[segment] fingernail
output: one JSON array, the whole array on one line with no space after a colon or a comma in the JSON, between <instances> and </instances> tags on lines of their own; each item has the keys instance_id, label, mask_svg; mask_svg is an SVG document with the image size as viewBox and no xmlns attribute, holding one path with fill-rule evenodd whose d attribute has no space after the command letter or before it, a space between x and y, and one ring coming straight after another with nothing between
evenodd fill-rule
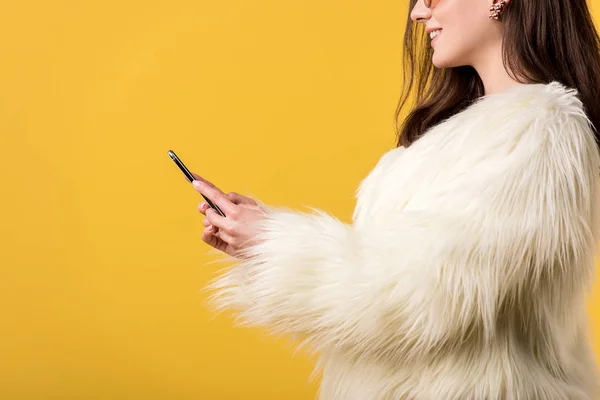
<instances>
[{"instance_id":1,"label":"fingernail","mask_svg":"<svg viewBox=\"0 0 600 400\"><path fill-rule=\"evenodd\" d=\"M208 229L209 231L213 231L214 230L214 226L213 225L209 225Z\"/></svg>"}]
</instances>

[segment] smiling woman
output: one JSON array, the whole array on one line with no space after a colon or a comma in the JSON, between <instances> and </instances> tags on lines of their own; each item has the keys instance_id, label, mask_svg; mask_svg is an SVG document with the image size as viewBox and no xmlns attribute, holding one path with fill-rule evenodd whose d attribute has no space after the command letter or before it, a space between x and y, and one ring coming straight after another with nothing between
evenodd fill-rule
<instances>
[{"instance_id":1,"label":"smiling woman","mask_svg":"<svg viewBox=\"0 0 600 400\"><path fill-rule=\"evenodd\" d=\"M592 270L590 236L595 228L588 205L599 200L592 191L593 155L577 96L558 84L522 87L523 91L497 93L441 128L432 127L409 147L394 148L394 110L403 81L398 33L409 11L409 0L348 1L330 0L175 0L29 1L3 1L0 14L0 148L0 204L0 400L70 399L109 400L156 399L193 400L265 399L306 400L314 397L320 384L323 399L370 399L483 400L506 399L595 399L585 384L594 378L582 299ZM221 187L235 206L257 193L263 201L291 208L268 207L263 244L251 248L255 258L235 259L215 287L215 304L240 310L241 319L287 333L320 350L318 378L307 384L315 361L304 351L293 352L288 341L265 338L265 328L237 329L229 312L217 318L202 306L207 294L201 290L216 274L212 247L201 240L204 216L195 209L201 198L164 152L173 147L190 168ZM488 19L492 0L441 0L428 10L419 2L419 13L418 48L447 60L445 50L465 39L460 20L454 24L453 3L466 15L476 6L478 21L494 30L520 16L534 25L512 24L529 32L524 38L532 46L562 30L562 42L587 25L582 1L511 0L498 20ZM567 50L560 43L542 42L536 57L548 52L537 68L571 79L573 51L594 41L592 31ZM600 278L597 274L589 315L595 327L596 354L600 357ZM435 69L430 57L414 63L415 69L473 79L466 69ZM472 94L465 78L461 93L436 85L441 105ZM290 210L310 203L328 211L303 214ZM424 28L443 28L432 49ZM547 30L549 7L564 21ZM412 121L431 125L431 112L422 112ZM600 2L591 0L596 18L600 22ZM351 198L361 179L358 204ZM593 63L593 51L580 59Z\"/></svg>"},{"instance_id":2,"label":"smiling woman","mask_svg":"<svg viewBox=\"0 0 600 400\"><path fill-rule=\"evenodd\" d=\"M598 143L600 120L600 74L600 42L584 0L509 0L489 3L479 0L413 1L405 40L408 71L407 93L416 86L418 103L401 126L397 148L387 151L359 187L352 224L346 224L322 210L304 213L262 204L237 205L213 185L198 181L197 188L225 210L225 218L208 209L206 225L215 225L219 231L206 230L202 240L227 253L234 264L210 285L217 309L237 309L243 321L297 337L318 352L323 374L321 399L486 400L594 400L600 398L600 378L589 343L585 301L600 240L600 154ZM432 45L422 49L423 27ZM547 33L545 26L559 27Z\"/></svg>"}]
</instances>

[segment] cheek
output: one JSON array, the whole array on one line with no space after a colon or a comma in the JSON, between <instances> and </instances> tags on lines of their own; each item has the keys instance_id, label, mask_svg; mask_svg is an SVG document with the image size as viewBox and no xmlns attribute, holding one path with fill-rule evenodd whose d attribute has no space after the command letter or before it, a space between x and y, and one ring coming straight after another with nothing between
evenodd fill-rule
<instances>
[{"instance_id":1,"label":"cheek","mask_svg":"<svg viewBox=\"0 0 600 400\"><path fill-rule=\"evenodd\" d=\"M434 64L439 67L450 67L470 64L481 48L485 46L493 32L493 24L489 18L489 6L482 0L442 0L434 11L433 17L444 30L435 45L433 58Z\"/></svg>"},{"instance_id":2,"label":"cheek","mask_svg":"<svg viewBox=\"0 0 600 400\"><path fill-rule=\"evenodd\" d=\"M469 23L461 19L454 21L449 21L442 24L443 30L442 34L439 39L435 44L434 49L433 62L436 67L441 68L455 67L465 65L470 65L477 55L486 45L488 41L490 32L487 32L487 24L478 21L473 20Z\"/></svg>"}]
</instances>

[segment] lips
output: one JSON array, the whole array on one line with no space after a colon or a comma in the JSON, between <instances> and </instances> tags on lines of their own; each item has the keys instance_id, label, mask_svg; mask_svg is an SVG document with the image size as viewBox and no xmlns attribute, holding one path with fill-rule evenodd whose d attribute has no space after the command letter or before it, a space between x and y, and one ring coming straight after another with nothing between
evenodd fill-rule
<instances>
[{"instance_id":1,"label":"lips","mask_svg":"<svg viewBox=\"0 0 600 400\"><path fill-rule=\"evenodd\" d=\"M431 35L430 34L435 31L440 31L443 29L440 27L427 27L425 31L427 35Z\"/></svg>"}]
</instances>

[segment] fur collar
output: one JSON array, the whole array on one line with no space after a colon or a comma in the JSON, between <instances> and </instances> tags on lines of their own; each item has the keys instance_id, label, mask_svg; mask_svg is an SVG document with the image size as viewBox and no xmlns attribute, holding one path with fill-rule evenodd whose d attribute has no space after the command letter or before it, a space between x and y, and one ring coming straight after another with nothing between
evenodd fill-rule
<instances>
[{"instance_id":1,"label":"fur collar","mask_svg":"<svg viewBox=\"0 0 600 400\"><path fill-rule=\"evenodd\" d=\"M468 173L471 168L480 169L479 179L484 179L486 168L497 169L496 174L513 160L516 166L522 158L532 157L548 150L548 146L568 139L568 135L583 135L579 139L574 136L575 143L579 143L579 152L588 152L596 150L592 145L594 134L576 90L568 88L557 81L546 84L523 84L517 85L504 92L483 96L461 112L431 128L408 148L400 147L392 149L385 153L371 172L360 184L356 193L357 204L353 217L356 224L360 225L376 210L380 210L392 202L397 209L409 206L419 207L419 203L426 201L426 197L435 197L443 190L452 190L453 180ZM591 159L595 161L599 158L590 153Z\"/></svg>"}]
</instances>

